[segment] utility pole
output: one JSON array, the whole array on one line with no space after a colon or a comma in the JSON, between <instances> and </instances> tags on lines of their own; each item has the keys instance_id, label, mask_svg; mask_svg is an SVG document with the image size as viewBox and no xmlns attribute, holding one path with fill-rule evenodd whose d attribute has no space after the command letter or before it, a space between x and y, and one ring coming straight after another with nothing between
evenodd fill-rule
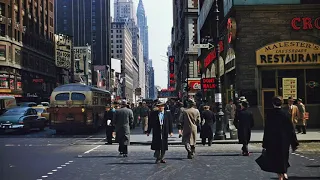
<instances>
[{"instance_id":1,"label":"utility pole","mask_svg":"<svg viewBox=\"0 0 320 180\"><path fill-rule=\"evenodd\" d=\"M219 11L218 0L215 0L215 4L216 22L216 50L217 66L218 78L217 76L218 84L218 88L216 89L215 96L215 101L217 105L218 109L217 108L218 114L218 120L216 123L216 131L214 137L215 140L225 140L226 138L226 136L224 130L224 114L222 108L222 88L220 74L220 63L219 59L220 55L219 36L220 36L219 29Z\"/></svg>"}]
</instances>

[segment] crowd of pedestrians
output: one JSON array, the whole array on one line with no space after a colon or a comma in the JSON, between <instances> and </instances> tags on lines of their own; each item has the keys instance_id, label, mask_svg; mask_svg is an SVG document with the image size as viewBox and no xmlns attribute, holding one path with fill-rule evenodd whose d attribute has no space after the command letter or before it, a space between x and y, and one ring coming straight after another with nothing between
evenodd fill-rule
<instances>
[{"instance_id":1,"label":"crowd of pedestrians","mask_svg":"<svg viewBox=\"0 0 320 180\"><path fill-rule=\"evenodd\" d=\"M119 153L124 157L128 157L128 146L130 143L130 130L141 126L142 132L148 136L152 133L152 140L151 149L154 150L155 163L166 163L164 158L165 154L168 149L168 137L173 135L174 126L178 128L179 137L182 137L182 142L185 147L188 159L194 159L196 151L196 144L198 129L200 132L201 144L211 146L213 141L214 125L216 121L216 115L209 104L203 102L198 108L196 103L193 99L189 99L182 102L178 101L174 104L171 102L164 103L157 100L150 104L141 101L135 108L134 104L128 104L125 99L120 102L116 102L111 106L107 106L105 116L107 126L106 131L106 139L108 144L112 144L112 140L115 136L115 141L119 143ZM296 136L295 127L298 133L306 133L306 121L304 117L305 109L301 99L298 99L297 105L293 105L293 99L289 97L287 105L284 105L282 97L273 97L272 102L274 109L266 115L263 142L262 147L263 149L261 157L256 160L262 170L277 173L280 180L288 179L287 172L289 165L289 151L290 145L295 152L299 144ZM251 136L251 130L254 126L254 120L252 112L249 109L249 102L243 97L241 97L234 103L231 99L225 107L225 130L237 129L239 142L242 146L242 156L249 156L250 154L248 147Z\"/></svg>"}]
</instances>

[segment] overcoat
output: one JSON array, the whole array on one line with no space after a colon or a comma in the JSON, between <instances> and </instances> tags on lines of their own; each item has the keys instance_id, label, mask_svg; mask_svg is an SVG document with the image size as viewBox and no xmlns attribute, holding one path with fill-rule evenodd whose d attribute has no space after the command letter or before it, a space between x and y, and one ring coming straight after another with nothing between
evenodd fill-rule
<instances>
[{"instance_id":1,"label":"overcoat","mask_svg":"<svg viewBox=\"0 0 320 180\"><path fill-rule=\"evenodd\" d=\"M168 134L173 133L173 129L172 118L170 111L164 111L162 130L160 124L159 113L160 113L157 108L154 108L151 112L149 116L148 127L147 133L151 134L150 133L152 130L152 140L151 149L154 150L168 150Z\"/></svg>"},{"instance_id":2,"label":"overcoat","mask_svg":"<svg viewBox=\"0 0 320 180\"><path fill-rule=\"evenodd\" d=\"M254 121L252 112L251 112L246 109L241 109L243 110L239 110L235 118L235 119L234 123L238 130L238 135L239 143L242 144L248 144L251 138L251 130L254 125Z\"/></svg>"},{"instance_id":3,"label":"overcoat","mask_svg":"<svg viewBox=\"0 0 320 180\"><path fill-rule=\"evenodd\" d=\"M125 146L130 144L130 126L132 126L133 120L133 114L132 110L126 107L123 108L117 109L116 110L113 117L113 122L115 127L116 137L116 141L119 142L123 142Z\"/></svg>"},{"instance_id":4,"label":"overcoat","mask_svg":"<svg viewBox=\"0 0 320 180\"><path fill-rule=\"evenodd\" d=\"M288 105L286 105L283 109L289 113L291 118L291 120L294 125L298 123L299 115L299 110L297 106L295 105L291 105L291 107Z\"/></svg>"},{"instance_id":5,"label":"overcoat","mask_svg":"<svg viewBox=\"0 0 320 180\"><path fill-rule=\"evenodd\" d=\"M196 144L197 132L197 126L200 122L200 114L199 110L192 107L187 109L186 109L181 113L183 113L181 117L181 125L183 130L182 139L182 143L185 144L189 143L190 145L194 145Z\"/></svg>"},{"instance_id":6,"label":"overcoat","mask_svg":"<svg viewBox=\"0 0 320 180\"><path fill-rule=\"evenodd\" d=\"M297 125L304 126L306 126L306 121L305 114L306 112L305 105L301 103L302 104L297 104L298 112L298 120Z\"/></svg>"},{"instance_id":7,"label":"overcoat","mask_svg":"<svg viewBox=\"0 0 320 180\"><path fill-rule=\"evenodd\" d=\"M262 147L266 149L266 153L267 157L271 166L270 172L279 173L287 173L287 168L291 166L288 161L289 159L289 152L290 144L294 150L299 145L291 119L289 114L286 110L278 108L274 108L269 114L268 112L265 123L264 132L263 143Z\"/></svg>"},{"instance_id":8,"label":"overcoat","mask_svg":"<svg viewBox=\"0 0 320 180\"><path fill-rule=\"evenodd\" d=\"M201 114L201 127L200 138L208 138L212 139L213 137L213 126L216 120L215 115L212 111L208 110L204 110Z\"/></svg>"}]
</instances>

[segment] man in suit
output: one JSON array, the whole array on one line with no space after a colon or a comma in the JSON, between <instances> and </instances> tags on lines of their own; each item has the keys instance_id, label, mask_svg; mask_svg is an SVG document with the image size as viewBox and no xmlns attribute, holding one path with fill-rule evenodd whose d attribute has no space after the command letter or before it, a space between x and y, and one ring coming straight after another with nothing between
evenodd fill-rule
<instances>
[{"instance_id":1,"label":"man in suit","mask_svg":"<svg viewBox=\"0 0 320 180\"><path fill-rule=\"evenodd\" d=\"M305 116L306 112L305 106L302 102L302 99L300 98L296 101L298 102L297 106L298 110L298 116L297 127L296 125L298 133L301 133L302 130L302 134L306 134L306 126L307 124Z\"/></svg>"},{"instance_id":2,"label":"man in suit","mask_svg":"<svg viewBox=\"0 0 320 180\"><path fill-rule=\"evenodd\" d=\"M195 108L196 105L193 99L189 99L187 103L188 104L188 108L183 111L182 114L180 121L179 129L180 131L182 127L182 142L185 146L186 149L188 153L188 159L193 159L193 158L195 154L195 147L197 135L197 128L201 120L200 118L200 114L199 110Z\"/></svg>"},{"instance_id":3,"label":"man in suit","mask_svg":"<svg viewBox=\"0 0 320 180\"><path fill-rule=\"evenodd\" d=\"M123 155L123 157L127 157L128 151L128 146L130 143L130 126L132 126L133 122L133 113L131 109L127 108L127 104L126 100L122 100L121 104L121 108L116 110L114 114L113 121L115 128L116 136L116 140L119 144L119 149L120 155Z\"/></svg>"},{"instance_id":4,"label":"man in suit","mask_svg":"<svg viewBox=\"0 0 320 180\"><path fill-rule=\"evenodd\" d=\"M154 155L156 159L156 163L167 163L164 159L165 152L168 150L168 134L173 135L173 131L172 118L170 111L165 111L165 103L158 102L152 112L150 113L148 125L147 135L148 137L150 133L152 130L153 135L152 136L152 140L151 149L155 151Z\"/></svg>"},{"instance_id":5,"label":"man in suit","mask_svg":"<svg viewBox=\"0 0 320 180\"><path fill-rule=\"evenodd\" d=\"M242 150L242 155L245 156L249 156L248 145L250 141L251 137L251 129L252 129L254 125L253 113L247 110L248 106L248 104L246 101L242 101L240 104L241 109L240 110L237 115L234 122L236 127L237 127L238 131L239 144L241 144L243 145Z\"/></svg>"},{"instance_id":6,"label":"man in suit","mask_svg":"<svg viewBox=\"0 0 320 180\"><path fill-rule=\"evenodd\" d=\"M288 100L288 104L284 109L288 111L288 112L291 116L291 120L294 127L295 127L298 122L299 112L298 108L295 104L294 106L294 99L291 97L289 97Z\"/></svg>"}]
</instances>

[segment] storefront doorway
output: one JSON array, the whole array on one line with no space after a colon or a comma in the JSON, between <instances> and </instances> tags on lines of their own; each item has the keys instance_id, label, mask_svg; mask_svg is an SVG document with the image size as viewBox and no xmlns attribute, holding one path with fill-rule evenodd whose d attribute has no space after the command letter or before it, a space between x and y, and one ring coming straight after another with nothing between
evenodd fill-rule
<instances>
[{"instance_id":1,"label":"storefront doorway","mask_svg":"<svg viewBox=\"0 0 320 180\"><path fill-rule=\"evenodd\" d=\"M273 109L272 100L273 97L276 96L276 89L262 89L262 103L263 117L262 115L263 119L263 126L266 119L266 114L267 114Z\"/></svg>"}]
</instances>

